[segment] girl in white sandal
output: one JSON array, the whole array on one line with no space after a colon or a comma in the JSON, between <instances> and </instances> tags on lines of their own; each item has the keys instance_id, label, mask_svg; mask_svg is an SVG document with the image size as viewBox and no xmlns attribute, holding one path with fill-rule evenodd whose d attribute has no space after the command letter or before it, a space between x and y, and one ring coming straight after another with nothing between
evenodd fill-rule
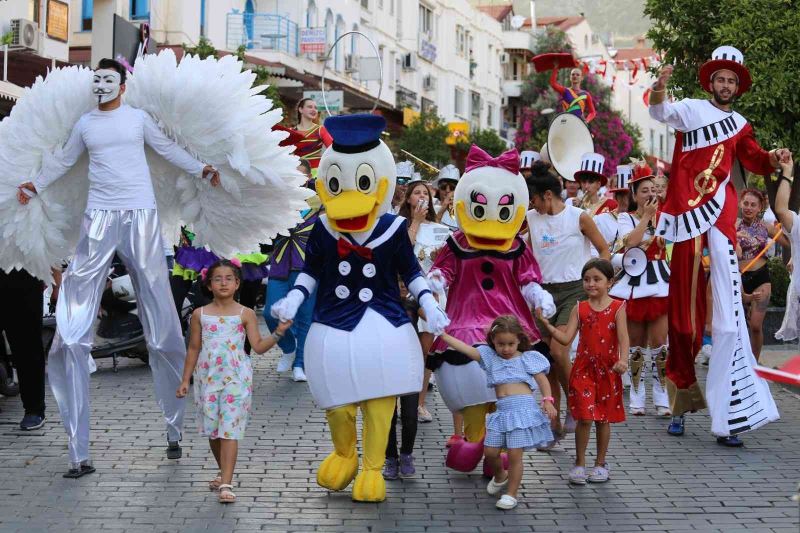
<instances>
[{"instance_id":1,"label":"girl in white sandal","mask_svg":"<svg viewBox=\"0 0 800 533\"><path fill-rule=\"evenodd\" d=\"M518 319L511 315L503 315L494 320L488 332L485 345L471 346L445 333L441 337L450 347L477 362L486 373L487 385L494 388L497 398L497 411L487 416L484 448L486 459L491 462L494 475L486 489L490 495L497 496L506 491L495 504L498 509L509 510L517 506L517 492L521 482L523 470L523 452L554 440L549 422L557 416L546 375L551 366L543 355L531 349L530 341ZM542 395L542 410L538 407L532 391L538 387ZM500 453L502 448L508 451L508 470L504 468Z\"/></svg>"},{"instance_id":2,"label":"girl in white sandal","mask_svg":"<svg viewBox=\"0 0 800 533\"><path fill-rule=\"evenodd\" d=\"M245 334L255 353L263 353L273 347L291 325L291 321L280 323L273 334L265 339L261 337L254 311L237 303L234 298L240 286L240 269L235 262L220 259L202 275L206 286L213 294L213 302L194 311L191 321L189 343L182 381L176 393L179 399L187 395L191 377L194 373L194 396L198 411L198 423L201 434L208 436L210 447L220 470L218 476L208 484L211 490L218 490L220 503L232 503L237 499L232 490L232 478L238 452L238 441L243 437L250 410L252 390L252 368L249 357L244 351Z\"/></svg>"}]
</instances>

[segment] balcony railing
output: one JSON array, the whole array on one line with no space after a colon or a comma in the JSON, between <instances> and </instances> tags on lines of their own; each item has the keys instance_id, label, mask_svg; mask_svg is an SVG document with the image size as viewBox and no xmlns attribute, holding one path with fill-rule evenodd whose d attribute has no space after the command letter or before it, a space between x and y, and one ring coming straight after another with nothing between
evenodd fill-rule
<instances>
[{"instance_id":1,"label":"balcony railing","mask_svg":"<svg viewBox=\"0 0 800 533\"><path fill-rule=\"evenodd\" d=\"M232 51L243 44L247 49L260 50L271 50L283 52L297 56L299 49L299 34L298 25L288 18L277 14L267 13L245 13L234 11L227 14L227 25L226 48Z\"/></svg>"}]
</instances>

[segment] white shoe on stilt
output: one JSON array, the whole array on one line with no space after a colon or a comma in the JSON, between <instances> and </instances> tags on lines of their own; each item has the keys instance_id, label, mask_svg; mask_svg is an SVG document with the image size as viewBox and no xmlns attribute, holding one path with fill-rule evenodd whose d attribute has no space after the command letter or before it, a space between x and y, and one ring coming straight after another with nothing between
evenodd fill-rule
<instances>
[{"instance_id":1,"label":"white shoe on stilt","mask_svg":"<svg viewBox=\"0 0 800 533\"><path fill-rule=\"evenodd\" d=\"M291 352L289 353L283 353L277 364L277 372L281 373L289 371L292 367L295 357L295 352Z\"/></svg>"},{"instance_id":2,"label":"white shoe on stilt","mask_svg":"<svg viewBox=\"0 0 800 533\"><path fill-rule=\"evenodd\" d=\"M293 370L293 380L296 382L306 382L307 378L302 367L294 367Z\"/></svg>"}]
</instances>

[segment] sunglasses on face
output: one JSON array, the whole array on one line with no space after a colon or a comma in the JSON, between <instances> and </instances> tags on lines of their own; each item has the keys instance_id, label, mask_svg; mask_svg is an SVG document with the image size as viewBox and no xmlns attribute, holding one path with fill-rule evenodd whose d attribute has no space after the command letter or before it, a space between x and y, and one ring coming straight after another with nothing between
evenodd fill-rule
<instances>
[{"instance_id":1,"label":"sunglasses on face","mask_svg":"<svg viewBox=\"0 0 800 533\"><path fill-rule=\"evenodd\" d=\"M439 186L439 190L446 191L452 191L455 189L455 185L451 183L444 183Z\"/></svg>"},{"instance_id":2,"label":"sunglasses on face","mask_svg":"<svg viewBox=\"0 0 800 533\"><path fill-rule=\"evenodd\" d=\"M410 178L402 177L397 177L396 181L397 185L406 185L410 182Z\"/></svg>"}]
</instances>

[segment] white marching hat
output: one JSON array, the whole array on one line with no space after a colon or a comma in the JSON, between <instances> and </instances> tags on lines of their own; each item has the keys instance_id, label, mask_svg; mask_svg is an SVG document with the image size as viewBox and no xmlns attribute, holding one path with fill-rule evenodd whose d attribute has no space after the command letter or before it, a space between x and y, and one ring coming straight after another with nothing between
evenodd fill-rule
<instances>
[{"instance_id":1,"label":"white marching hat","mask_svg":"<svg viewBox=\"0 0 800 533\"><path fill-rule=\"evenodd\" d=\"M410 161L404 161L396 163L396 174L398 178L412 178L414 171L414 164Z\"/></svg>"},{"instance_id":2,"label":"white marching hat","mask_svg":"<svg viewBox=\"0 0 800 533\"><path fill-rule=\"evenodd\" d=\"M536 151L527 150L520 153L520 169L530 169L536 161L542 161L542 156Z\"/></svg>"},{"instance_id":3,"label":"white marching hat","mask_svg":"<svg viewBox=\"0 0 800 533\"><path fill-rule=\"evenodd\" d=\"M600 154L592 152L582 154L581 161L580 170L576 171L574 175L575 180L578 181L589 179L595 179L600 180L602 186L607 185L607 178L603 174L605 158Z\"/></svg>"},{"instance_id":4,"label":"white marching hat","mask_svg":"<svg viewBox=\"0 0 800 533\"><path fill-rule=\"evenodd\" d=\"M440 170L438 176L433 182L433 187L438 188L441 181L447 181L458 182L460 177L460 173L457 167L452 164L448 164Z\"/></svg>"}]
</instances>

